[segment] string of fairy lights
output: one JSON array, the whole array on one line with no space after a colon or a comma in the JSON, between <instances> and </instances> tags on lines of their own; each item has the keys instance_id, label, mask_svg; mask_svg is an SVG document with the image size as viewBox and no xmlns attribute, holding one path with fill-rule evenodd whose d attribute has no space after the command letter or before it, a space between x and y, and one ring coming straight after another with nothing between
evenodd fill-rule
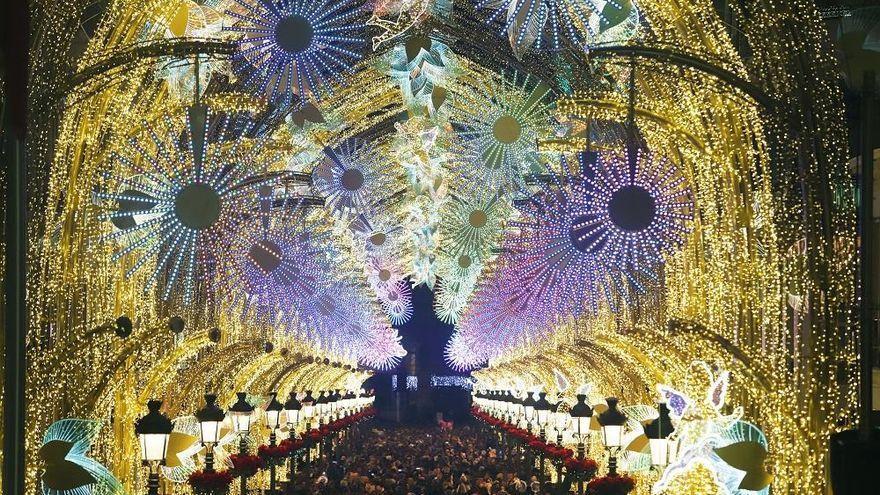
<instances>
[{"instance_id":1,"label":"string of fairy lights","mask_svg":"<svg viewBox=\"0 0 880 495\"><path fill-rule=\"evenodd\" d=\"M806 493L823 488L827 436L852 419L857 377L855 336L841 336L853 297L854 221L833 60L816 47L825 33L810 2L749 3L750 20L741 27L755 53L746 67L710 2L590 1L573 11L567 2L434 2L410 12L390 1L371 6L356 1L126 0L109 3L75 63L81 71L135 46L185 37L228 41L233 56L137 58L70 88L55 70L37 71L36 94L64 95L56 130L43 121L33 129L35 176L48 186L32 197L36 219L29 294L33 302L28 438L33 447L56 418L79 417L115 422L95 437L92 454L131 490L142 482L131 424L151 397L163 397L174 414L191 413L207 383L229 400L236 389L260 393L273 382L282 390L347 388L375 371L395 366L405 354L395 327L412 318L412 288L423 283L434 290L436 316L457 326L445 350L449 364L498 387L554 389L561 369L572 383L593 382L595 399L615 393L630 404L652 404L656 383L684 386L692 359L716 363L731 373L729 396L766 435L775 493ZM632 42L668 46L705 58L746 79L758 80L790 115L762 109L721 81L688 67L671 70L662 61L594 60L581 47ZM41 5L34 14L48 40L33 53L38 67L63 66L79 16L76 4ZM801 178L782 166L806 148L802 176L809 188L831 187L843 200L830 213L819 197L789 191ZM701 471L667 484L666 493L685 493L712 477ZM812 86L798 101L799 69L790 65L791 53L803 53ZM29 447L28 482L35 488L40 464ZM113 323L121 314L130 319L129 335L119 339ZM57 105L37 101L33 108L53 116ZM810 321L792 316L806 307L816 316ZM832 239L820 231L828 215ZM792 124L811 130L795 136Z\"/></svg>"}]
</instances>

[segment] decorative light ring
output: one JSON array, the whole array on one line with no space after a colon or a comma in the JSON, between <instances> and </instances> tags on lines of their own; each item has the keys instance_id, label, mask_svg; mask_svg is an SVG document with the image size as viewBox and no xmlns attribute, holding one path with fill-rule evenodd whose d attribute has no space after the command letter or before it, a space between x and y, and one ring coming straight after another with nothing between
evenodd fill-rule
<instances>
[{"instance_id":1,"label":"decorative light ring","mask_svg":"<svg viewBox=\"0 0 880 495\"><path fill-rule=\"evenodd\" d=\"M317 193L325 197L325 205L338 215L347 216L370 213L374 203L389 193L392 179L388 163L373 145L357 139L349 139L337 146L324 148L324 157L312 171L313 185Z\"/></svg>"},{"instance_id":2,"label":"decorative light ring","mask_svg":"<svg viewBox=\"0 0 880 495\"><path fill-rule=\"evenodd\" d=\"M518 78L514 75L513 82L504 80L499 85L479 84L458 87L453 94L449 120L456 135L451 148L452 154L450 165L457 182L463 190L462 195L486 190L523 189L523 174L535 171L538 166L537 137L546 133L551 122L550 87L526 78Z\"/></svg>"},{"instance_id":3,"label":"decorative light ring","mask_svg":"<svg viewBox=\"0 0 880 495\"><path fill-rule=\"evenodd\" d=\"M265 151L262 139L249 143L246 149L242 145L246 140L232 134L229 119L215 116L201 107L190 111L184 148L178 146L180 128L169 115L157 127L144 122L144 133L128 142L128 147L112 154L120 170L109 174L108 184L119 192L97 194L97 198L108 201L106 218L114 225L115 231L99 237L102 242L113 241L122 245L111 258L115 262L127 255L137 252L138 260L124 273L129 278L147 265L154 268L144 285L145 291L162 282L161 298L167 300L178 290L187 304L191 301L198 281L212 281L218 260L225 252L228 241L251 216L259 190L273 182L265 173L278 157ZM217 128L217 141L205 139L206 129ZM246 123L243 134L251 126Z\"/></svg>"},{"instance_id":4,"label":"decorative light ring","mask_svg":"<svg viewBox=\"0 0 880 495\"><path fill-rule=\"evenodd\" d=\"M350 72L354 64L362 58L366 45L364 11L361 3L353 0L318 0L313 2L305 0L236 0L235 10L227 10L226 15L237 20L233 25L224 27L224 31L240 34L234 66L244 85L260 96L267 96L271 101L288 103L295 102L294 96L304 102L310 97L318 99L322 91L332 92L332 85L340 81L343 73Z\"/></svg>"},{"instance_id":5,"label":"decorative light ring","mask_svg":"<svg viewBox=\"0 0 880 495\"><path fill-rule=\"evenodd\" d=\"M683 244L693 217L693 204L692 195L686 179L667 158L639 149L632 170L625 156L605 153L599 155L597 163L574 187L579 213L574 222L572 236L578 248L596 254L607 265L623 269L634 267L646 267L649 274L653 267L663 262L663 256Z\"/></svg>"}]
</instances>

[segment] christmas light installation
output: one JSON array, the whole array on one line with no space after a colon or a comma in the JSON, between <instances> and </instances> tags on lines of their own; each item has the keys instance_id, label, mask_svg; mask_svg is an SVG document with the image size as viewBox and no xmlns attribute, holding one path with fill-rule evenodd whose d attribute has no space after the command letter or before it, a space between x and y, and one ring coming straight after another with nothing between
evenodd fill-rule
<instances>
[{"instance_id":1,"label":"christmas light installation","mask_svg":"<svg viewBox=\"0 0 880 495\"><path fill-rule=\"evenodd\" d=\"M119 495L125 493L123 486L110 470L99 462L89 457L88 453L97 439L102 424L98 421L78 419L63 419L53 423L44 433L39 451L39 455L43 464L39 470L41 474L41 492L45 495L79 495L84 494L107 495Z\"/></svg>"},{"instance_id":2,"label":"christmas light installation","mask_svg":"<svg viewBox=\"0 0 880 495\"><path fill-rule=\"evenodd\" d=\"M560 50L567 44L571 46L583 47L611 36L621 36L620 41L625 41L638 24L638 12L632 0L588 0L581 2L569 0L474 0L475 10L488 11L487 24L496 24L499 28L499 33L507 37L515 54L520 56L530 49L541 50Z\"/></svg>"},{"instance_id":3,"label":"christmas light installation","mask_svg":"<svg viewBox=\"0 0 880 495\"><path fill-rule=\"evenodd\" d=\"M413 314L412 299L412 292L409 284L404 278L391 283L384 283L378 286L377 291L381 305L391 321L395 325L400 325L409 321Z\"/></svg>"},{"instance_id":4,"label":"christmas light installation","mask_svg":"<svg viewBox=\"0 0 880 495\"><path fill-rule=\"evenodd\" d=\"M235 10L227 10L226 15L237 20L233 25L224 27L224 31L240 34L234 66L244 85L250 88L259 96L267 96L271 101L288 103L297 101L304 102L309 96L319 99L322 90L332 94L332 84L339 82L343 73L350 72L354 64L362 58L366 43L365 34L364 11L361 3L350 0L335 1L321 0L313 2L302 0L236 0Z\"/></svg>"},{"instance_id":5,"label":"christmas light installation","mask_svg":"<svg viewBox=\"0 0 880 495\"><path fill-rule=\"evenodd\" d=\"M397 330L393 328L385 323L375 323L370 330L371 336L368 345L364 347L359 357L359 362L371 368L384 371L392 369L396 367L400 364L402 358L406 356L406 351L401 344L401 338L398 334Z\"/></svg>"},{"instance_id":6,"label":"christmas light installation","mask_svg":"<svg viewBox=\"0 0 880 495\"><path fill-rule=\"evenodd\" d=\"M662 262L664 255L682 244L693 216L692 196L686 180L669 160L654 153L639 149L632 168L624 156L607 153L600 154L597 163L574 188L584 200L573 226L572 236L578 249L596 254L607 264L625 269L629 267L652 267Z\"/></svg>"},{"instance_id":7,"label":"christmas light installation","mask_svg":"<svg viewBox=\"0 0 880 495\"><path fill-rule=\"evenodd\" d=\"M357 139L348 139L336 147L324 147L324 157L312 170L313 186L317 193L325 197L325 205L340 216L370 213L372 204L388 193L392 175L389 165L373 145Z\"/></svg>"},{"instance_id":8,"label":"christmas light installation","mask_svg":"<svg viewBox=\"0 0 880 495\"><path fill-rule=\"evenodd\" d=\"M242 309L257 308L260 313L271 314L287 311L300 305L302 301L314 296L321 286L330 283L326 275L334 272L332 260L336 252L330 240L329 233L320 226L327 221L319 212L308 212L295 205L293 211L272 215L265 210L249 229L244 229L233 239L227 263L226 281L233 290L229 292L234 298L240 294L248 298ZM261 196L260 204L268 208L267 203L285 199L279 196Z\"/></svg>"},{"instance_id":9,"label":"christmas light installation","mask_svg":"<svg viewBox=\"0 0 880 495\"><path fill-rule=\"evenodd\" d=\"M404 43L395 47L388 55L389 73L398 85L408 108L415 113L427 112L432 115L446 102L448 80L455 75L456 65L454 53L444 44L425 36L412 36Z\"/></svg>"},{"instance_id":10,"label":"christmas light installation","mask_svg":"<svg viewBox=\"0 0 880 495\"><path fill-rule=\"evenodd\" d=\"M551 105L548 100L551 95L550 88L527 77L523 78L513 74L510 79L501 79L498 84L478 83L455 89L449 119L457 135L452 148L453 155L450 165L462 191L512 189L523 189L523 174L535 171L538 166L536 143L538 137L549 131Z\"/></svg>"},{"instance_id":11,"label":"christmas light installation","mask_svg":"<svg viewBox=\"0 0 880 495\"><path fill-rule=\"evenodd\" d=\"M484 193L476 196L452 196L441 211L441 228L444 235L441 250L448 256L455 260L465 270L474 262L485 261L491 250L498 247L504 223L511 215L513 209L505 198L493 193Z\"/></svg>"},{"instance_id":12,"label":"christmas light installation","mask_svg":"<svg viewBox=\"0 0 880 495\"><path fill-rule=\"evenodd\" d=\"M168 115L156 126L144 123L144 135L129 142L129 147L112 156L120 170L109 175L107 186L119 192L98 193L97 197L110 203L106 217L117 230L99 237L103 241L116 241L123 245L111 258L115 262L132 253L139 258L125 273L129 278L143 267L152 266L153 270L144 285L145 292L163 279L162 298L168 300L178 287L186 304L191 300L197 281L210 278L219 253L224 252L223 244L240 223L250 217L258 191L273 180L265 173L277 157L272 153L266 153L261 139L250 142L246 148L241 145L247 141L231 131L231 119L213 116L204 106L190 107L184 149L177 146L179 128ZM206 130L217 124L217 141L206 141ZM250 127L249 123L244 125L244 135Z\"/></svg>"},{"instance_id":13,"label":"christmas light installation","mask_svg":"<svg viewBox=\"0 0 880 495\"><path fill-rule=\"evenodd\" d=\"M527 306L551 309L554 314L564 316L576 316L588 309L595 313L603 301L616 310L619 296L629 301L630 290L641 292L645 289L638 277L622 267L609 268L579 237L587 200L584 184L587 179L585 167L571 163L564 155L560 155L560 172L548 169L547 179L540 183L539 190L527 201L518 206L523 218L509 224L520 233L508 238L504 244L509 252L505 256L516 284L509 288L511 295L521 299Z\"/></svg>"},{"instance_id":14,"label":"christmas light installation","mask_svg":"<svg viewBox=\"0 0 880 495\"><path fill-rule=\"evenodd\" d=\"M451 335L444 348L444 358L445 362L450 369L459 372L463 372L470 371L478 367L485 361L480 358L468 344L462 334L457 331Z\"/></svg>"}]
</instances>

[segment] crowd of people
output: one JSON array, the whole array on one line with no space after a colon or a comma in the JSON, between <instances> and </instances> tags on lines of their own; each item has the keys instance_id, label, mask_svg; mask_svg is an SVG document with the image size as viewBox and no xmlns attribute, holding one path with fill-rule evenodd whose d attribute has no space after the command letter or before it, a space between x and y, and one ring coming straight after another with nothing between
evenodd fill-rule
<instances>
[{"instance_id":1,"label":"crowd of people","mask_svg":"<svg viewBox=\"0 0 880 495\"><path fill-rule=\"evenodd\" d=\"M543 495L551 492L543 490L529 459L512 450L508 452L493 435L482 432L477 425L455 426L451 428L429 427L383 426L373 423L362 424L357 434L340 442L331 452L303 466L286 491L291 494L364 495L382 494L387 495Z\"/></svg>"}]
</instances>

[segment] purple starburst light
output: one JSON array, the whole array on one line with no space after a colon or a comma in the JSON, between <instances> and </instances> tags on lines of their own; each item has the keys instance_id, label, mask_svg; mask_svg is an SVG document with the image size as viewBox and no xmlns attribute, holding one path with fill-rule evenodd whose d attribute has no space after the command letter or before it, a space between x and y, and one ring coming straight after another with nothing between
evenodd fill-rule
<instances>
[{"instance_id":1,"label":"purple starburst light","mask_svg":"<svg viewBox=\"0 0 880 495\"><path fill-rule=\"evenodd\" d=\"M361 140L350 139L335 147L325 147L324 157L315 167L312 173L314 189L325 198L326 205L339 215L344 216L370 213L371 205L388 193L391 176L389 164L373 146Z\"/></svg>"},{"instance_id":2,"label":"purple starburst light","mask_svg":"<svg viewBox=\"0 0 880 495\"><path fill-rule=\"evenodd\" d=\"M405 279L401 279L394 282L381 284L376 288L376 292L379 297L380 302L386 314L394 325L400 325L409 321L413 314L412 297L412 292L409 284Z\"/></svg>"},{"instance_id":3,"label":"purple starburst light","mask_svg":"<svg viewBox=\"0 0 880 495\"><path fill-rule=\"evenodd\" d=\"M379 370L388 370L397 367L400 363L402 358L407 354L401 343L401 338L398 334L397 330L382 322L373 324L370 330L371 335L368 343L359 357L359 362L369 367Z\"/></svg>"},{"instance_id":4,"label":"purple starburst light","mask_svg":"<svg viewBox=\"0 0 880 495\"><path fill-rule=\"evenodd\" d=\"M449 368L458 372L464 372L471 371L477 368L484 362L469 344L460 332L456 331L450 337L444 349L444 360Z\"/></svg>"},{"instance_id":5,"label":"purple starburst light","mask_svg":"<svg viewBox=\"0 0 880 495\"><path fill-rule=\"evenodd\" d=\"M236 0L235 10L227 10L225 14L236 19L234 25L223 27L224 31L240 33L235 67L244 84L259 95L264 95L273 101L291 102L294 94L303 100L310 95L318 99L321 89L332 93L332 84L340 81L343 73L351 71L354 64L361 59L366 46L365 13L361 2L349 0Z\"/></svg>"},{"instance_id":6,"label":"purple starburst light","mask_svg":"<svg viewBox=\"0 0 880 495\"><path fill-rule=\"evenodd\" d=\"M560 169L563 173L549 171L539 190L526 202L518 206L522 214L522 219L509 224L520 232L507 240L505 258L516 284L510 288L510 293L523 301L529 307L553 308L555 313L562 317L580 315L586 308L596 312L603 301L615 310L617 306L617 294L628 300L631 291L643 292L644 288L639 277L623 267L613 269L602 262L595 252L579 240L577 233L583 222L585 196L584 191L585 176L581 173L572 173L567 159L563 155Z\"/></svg>"},{"instance_id":7,"label":"purple starburst light","mask_svg":"<svg viewBox=\"0 0 880 495\"><path fill-rule=\"evenodd\" d=\"M597 254L605 264L624 269L646 267L645 273L653 273L653 267L663 262L664 255L682 245L689 230L689 223L693 218L693 206L692 195L686 180L669 160L650 152L639 150L632 168L624 155L601 154L592 174L585 174L583 181L574 186L581 199L580 214L575 218L571 232L574 243L582 250Z\"/></svg>"}]
</instances>

